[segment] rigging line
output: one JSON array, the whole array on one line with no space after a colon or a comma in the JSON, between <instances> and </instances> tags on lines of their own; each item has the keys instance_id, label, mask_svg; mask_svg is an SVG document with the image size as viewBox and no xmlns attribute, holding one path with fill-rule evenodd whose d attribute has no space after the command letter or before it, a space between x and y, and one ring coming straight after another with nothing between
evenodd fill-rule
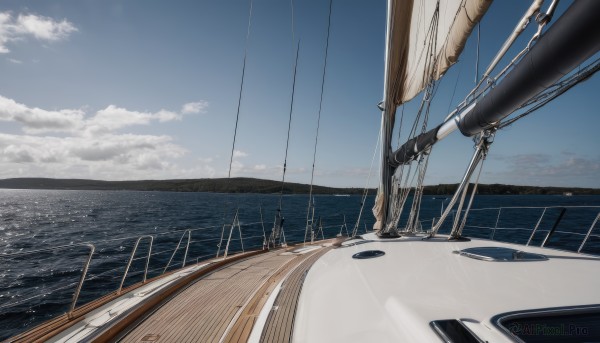
<instances>
[{"instance_id":1,"label":"rigging line","mask_svg":"<svg viewBox=\"0 0 600 343\"><path fill-rule=\"evenodd\" d=\"M422 185L427 167L427 162L422 166L423 157L421 157L418 163L414 174L411 180L411 174L412 164L410 164L403 187L402 185L402 176L395 187L402 187L401 191L394 196L394 200L390 203L390 207L392 215L392 219L389 223L395 223L392 225L396 228L400 218L404 207L412 188L408 185L412 185L417 174L420 174L415 188L415 192L411 209L407 223L407 227L412 226L411 222L415 219L415 214L418 214L420 205L420 199L422 195ZM434 79L434 71L428 76L428 80L418 112L409 135L410 138L416 135L417 128L424 109L425 111L421 128L421 133L425 132L427 127L430 112L431 102L437 91L437 85ZM432 37L433 50L435 50L435 37ZM396 169L403 173L404 165Z\"/></svg>"},{"instance_id":2,"label":"rigging line","mask_svg":"<svg viewBox=\"0 0 600 343\"><path fill-rule=\"evenodd\" d=\"M290 0L291 27L292 41L291 39L292 46L291 44L292 51L293 53L294 48L295 36L294 17L294 7L293 0Z\"/></svg>"},{"instance_id":3,"label":"rigging line","mask_svg":"<svg viewBox=\"0 0 600 343\"><path fill-rule=\"evenodd\" d=\"M479 182L484 163L486 158L485 159L485 155L479 166L479 171L473 187L470 199L466 210L462 217L462 221L459 227L458 232L458 237L462 236L462 233L464 228L466 224L467 219L473 203L474 197L476 195Z\"/></svg>"},{"instance_id":4,"label":"rigging line","mask_svg":"<svg viewBox=\"0 0 600 343\"><path fill-rule=\"evenodd\" d=\"M418 221L420 210L422 195L424 187L423 183L425 176L427 168L430 155L425 155L420 158L418 166L418 179L415 188L414 196L410 214L406 229L409 229L414 232L414 228Z\"/></svg>"},{"instance_id":5,"label":"rigging line","mask_svg":"<svg viewBox=\"0 0 600 343\"><path fill-rule=\"evenodd\" d=\"M600 67L600 57L593 62L590 63L581 70L581 64L577 73L573 74L567 78L557 82L550 86L548 88L532 98L519 107L519 109L524 108L531 105L541 101L557 93L561 94L565 92L564 88L569 89L576 84L583 81L588 78L592 76Z\"/></svg>"},{"instance_id":6,"label":"rigging line","mask_svg":"<svg viewBox=\"0 0 600 343\"><path fill-rule=\"evenodd\" d=\"M432 48L432 44L436 44L438 42L433 40L434 31L437 38L437 30L439 18L439 7L440 1L438 0L436 4L436 8L430 20L428 29L425 32L425 38L429 37L429 42L423 44L423 48L419 52L419 56L414 60L419 61L425 59L424 64L424 73L422 77L423 82L426 78L426 74L428 70L427 66L433 66L433 64L429 64ZM425 21L424 14L424 5L422 2L420 7L418 11L419 15L416 17L420 19L419 20L416 26L418 31L416 35L419 36L420 29L421 25L421 17ZM416 69L409 75L405 78L408 80L405 84L409 84L414 83L418 76L417 74L418 68L414 68ZM435 48L433 48L433 54L435 54Z\"/></svg>"},{"instance_id":7,"label":"rigging line","mask_svg":"<svg viewBox=\"0 0 600 343\"><path fill-rule=\"evenodd\" d=\"M416 135L417 129L425 103L430 103L430 101L435 94L436 88L436 84L434 79L435 71L435 66L433 70L428 70L427 68L423 71L422 80L423 84L426 84L420 106L418 110L411 130L409 134L409 138L412 138ZM427 34L429 38L429 43L426 50L425 63L427 65L435 65L438 57L434 56L437 46L437 33L439 17L439 0ZM425 129L428 122L426 118L423 123L422 133Z\"/></svg>"},{"instance_id":8,"label":"rigging line","mask_svg":"<svg viewBox=\"0 0 600 343\"><path fill-rule=\"evenodd\" d=\"M446 112L446 113L450 113L450 111L452 104L456 91L457 87L460 77L462 69L462 64L461 64L458 70L458 74L457 77L451 98L449 104L448 108Z\"/></svg>"},{"instance_id":9,"label":"rigging line","mask_svg":"<svg viewBox=\"0 0 600 343\"><path fill-rule=\"evenodd\" d=\"M390 210L393 215L390 223L394 223L393 227L397 227L397 224L400 219L401 215L407 199L412 187L409 187L410 184L413 184L416 173L412 174L412 168L413 166L412 163L408 165L408 170L405 174L403 170L401 175L393 181L394 185L395 196L393 200L390 205ZM411 180L411 173L413 178ZM404 184L402 184L404 179Z\"/></svg>"},{"instance_id":10,"label":"rigging line","mask_svg":"<svg viewBox=\"0 0 600 343\"><path fill-rule=\"evenodd\" d=\"M377 136L377 141L374 150L368 176L366 181L361 200L361 206L357 220L355 225L353 229L352 237L355 237L358 230L358 228L363 211L367 196L368 196L368 187L371 176L373 166L375 158L377 154L378 149L380 145L381 136L381 132L382 128L381 127Z\"/></svg>"},{"instance_id":11,"label":"rigging line","mask_svg":"<svg viewBox=\"0 0 600 343\"><path fill-rule=\"evenodd\" d=\"M477 39L476 55L475 72L475 82L476 86L478 83L478 79L479 71L478 73L479 67L480 45L480 30L481 32L480 26L480 22L478 22Z\"/></svg>"},{"instance_id":12,"label":"rigging line","mask_svg":"<svg viewBox=\"0 0 600 343\"><path fill-rule=\"evenodd\" d=\"M249 0L250 6L249 11L246 40L244 51L242 74L240 85L240 89L239 93L234 133L233 141L230 160L228 174L228 183L231 176L232 162L234 154L239 118L241 102L242 98L245 75L248 45L250 33L252 13L252 4L253 4L252 0Z\"/></svg>"},{"instance_id":13,"label":"rigging line","mask_svg":"<svg viewBox=\"0 0 600 343\"><path fill-rule=\"evenodd\" d=\"M282 180L280 195L279 202L279 206L278 210L280 211L282 207L282 199L285 182L285 177L287 166L287 158L288 154L289 142L291 128L293 109L295 89L297 70L298 59L299 53L300 41L298 41L296 52L296 56L294 66L293 78L292 91L290 106L288 125L286 145L284 162Z\"/></svg>"},{"instance_id":14,"label":"rigging line","mask_svg":"<svg viewBox=\"0 0 600 343\"><path fill-rule=\"evenodd\" d=\"M567 80L565 85L558 89L554 90L554 94L549 95L549 96L538 104L531 108L525 112L513 118L502 123L501 122L497 129L503 129L511 125L518 120L528 115L544 106L548 103L564 93L579 83L588 79L600 69L600 59L598 59L591 64L587 66L582 75L578 74L574 76Z\"/></svg>"},{"instance_id":15,"label":"rigging line","mask_svg":"<svg viewBox=\"0 0 600 343\"><path fill-rule=\"evenodd\" d=\"M401 130L402 132L404 114L405 106L403 103L401 106L402 107L400 119L398 129L397 148L398 149L400 148L402 143L401 138Z\"/></svg>"},{"instance_id":16,"label":"rigging line","mask_svg":"<svg viewBox=\"0 0 600 343\"><path fill-rule=\"evenodd\" d=\"M324 88L326 77L326 70L328 58L329 41L330 35L331 20L332 6L333 0L329 0L329 9L327 31L326 41L324 62L322 76L321 89L316 131L313 158L310 187L309 192L309 196L307 214L307 231L308 229L308 222L312 199L313 186L316 157L317 150L321 116L323 100Z\"/></svg>"}]
</instances>

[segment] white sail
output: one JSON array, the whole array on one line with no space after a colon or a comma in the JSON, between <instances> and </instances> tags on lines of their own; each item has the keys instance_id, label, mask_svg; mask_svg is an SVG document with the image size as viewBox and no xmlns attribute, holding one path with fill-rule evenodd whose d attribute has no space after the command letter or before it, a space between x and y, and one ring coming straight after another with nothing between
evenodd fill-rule
<instances>
[{"instance_id":1,"label":"white sail","mask_svg":"<svg viewBox=\"0 0 600 343\"><path fill-rule=\"evenodd\" d=\"M395 107L415 97L426 85L430 76L437 80L456 62L466 43L467 39L476 25L490 6L492 0L441 0L437 2L429 0L392 0L390 6L391 11L388 32L388 46L386 99L390 108Z\"/></svg>"}]
</instances>

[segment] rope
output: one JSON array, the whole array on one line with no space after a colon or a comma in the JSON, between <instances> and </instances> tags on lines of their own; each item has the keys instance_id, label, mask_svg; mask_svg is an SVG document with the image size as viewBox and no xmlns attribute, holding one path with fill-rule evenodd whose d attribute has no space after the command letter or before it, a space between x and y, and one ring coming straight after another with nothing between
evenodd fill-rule
<instances>
[{"instance_id":1,"label":"rope","mask_svg":"<svg viewBox=\"0 0 600 343\"><path fill-rule=\"evenodd\" d=\"M391 214L390 219L387 224L390 230L396 230L405 204L411 189L409 185L413 184L415 176L419 175L409 217L407 223L407 229L412 226L413 221L417 223L424 178L427 167L427 162L423 165L424 158L422 154L418 161L419 162L411 181L412 164L409 165L407 174L404 170L404 165L399 166L396 171L398 177L394 177L392 182L395 190L392 195L389 210ZM431 102L437 91L437 86L435 82L434 77L436 71L435 67L431 70L425 70L422 76L422 81L427 83L418 111L409 134L409 139L416 137L419 124L422 119L421 128L421 133L426 132L430 111ZM426 35L430 42L426 50L425 65L436 65L436 58L435 54L437 42L437 34L439 22L439 2L438 0L435 12ZM402 185L402 179L406 176L403 187Z\"/></svg>"},{"instance_id":2,"label":"rope","mask_svg":"<svg viewBox=\"0 0 600 343\"><path fill-rule=\"evenodd\" d=\"M266 237L266 233L264 225L262 209L262 203L259 208L260 215L261 221L261 225L263 233L263 239L264 237L263 244L263 250L266 249L268 250L268 242Z\"/></svg>"},{"instance_id":3,"label":"rope","mask_svg":"<svg viewBox=\"0 0 600 343\"><path fill-rule=\"evenodd\" d=\"M230 160L228 172L228 179L230 179L231 173L232 162L234 154L239 118L242 97L245 74L247 56L248 44L250 33L252 13L252 0L248 0L250 1L250 6L248 20L247 32L245 45L244 52L243 64L241 81L237 107L235 127L232 147Z\"/></svg>"},{"instance_id":4,"label":"rope","mask_svg":"<svg viewBox=\"0 0 600 343\"><path fill-rule=\"evenodd\" d=\"M249 10L247 30L246 38L245 42L243 63L239 94L237 107L233 141L232 146L229 165L228 172L227 184L229 185L231 176L232 166L233 156L234 158L236 140L238 127L242 96L243 92L243 88L245 77L245 73L247 57L248 45L250 33L251 25L253 3L252 0L249 0ZM218 257L224 236L225 225L226 216L228 211L227 207L224 207L223 222L224 223L222 228L221 239L218 245L217 257ZM239 205L236 211L236 218L237 216L237 211L239 211ZM233 231L233 225L230 230ZM226 245L229 246L229 240ZM224 253L227 254L227 251ZM241 236L241 229L240 234Z\"/></svg>"},{"instance_id":5,"label":"rope","mask_svg":"<svg viewBox=\"0 0 600 343\"><path fill-rule=\"evenodd\" d=\"M290 0L290 5L291 23L291 33L292 37L291 44L292 52L294 49L295 36L294 13L294 7L293 0Z\"/></svg>"},{"instance_id":6,"label":"rope","mask_svg":"<svg viewBox=\"0 0 600 343\"><path fill-rule=\"evenodd\" d=\"M285 176L287 168L287 161L290 135L292 119L294 99L295 89L297 70L297 65L299 53L300 42L299 40L297 45L295 62L294 67L293 77L292 92L290 106L288 125L286 145L284 161L282 180L280 195L279 202L279 212L282 207L282 199L285 182Z\"/></svg>"},{"instance_id":7,"label":"rope","mask_svg":"<svg viewBox=\"0 0 600 343\"><path fill-rule=\"evenodd\" d=\"M298 40L296 51L296 57L293 66L293 80L288 125L286 144L284 162L282 176L281 187L278 206L273 228L270 237L269 241L272 242L275 248L277 238L282 246L287 246L283 229L283 218L281 215L283 196L283 192L285 183L285 178L287 167L287 160L291 127L295 89L300 42ZM294 20L294 11L293 0L290 0L291 19L292 51L293 51L295 41ZM283 240L279 237L282 236Z\"/></svg>"},{"instance_id":8,"label":"rope","mask_svg":"<svg viewBox=\"0 0 600 343\"><path fill-rule=\"evenodd\" d=\"M542 101L525 112L513 118L502 123L498 127L498 129L502 129L513 124L513 123L537 110L564 93L579 83L588 79L600 69L600 57L584 68L584 69L568 79L555 85L558 88L537 96L522 106L527 106L539 101Z\"/></svg>"},{"instance_id":9,"label":"rope","mask_svg":"<svg viewBox=\"0 0 600 343\"><path fill-rule=\"evenodd\" d=\"M450 113L451 106L454 99L457 87L460 77L462 69L462 64L460 64L460 66L458 70L457 78L455 82L455 84L451 98L448 106L447 113Z\"/></svg>"},{"instance_id":10,"label":"rope","mask_svg":"<svg viewBox=\"0 0 600 343\"><path fill-rule=\"evenodd\" d=\"M478 22L477 27L478 28L477 33L477 41L476 54L475 73L475 83L477 86L478 82L478 73L479 67L480 47L480 30L481 32L480 26L480 22Z\"/></svg>"},{"instance_id":11,"label":"rope","mask_svg":"<svg viewBox=\"0 0 600 343\"><path fill-rule=\"evenodd\" d=\"M401 146L401 130L403 126L404 112L406 105L405 107L403 103L401 106L402 107L399 124L398 129L397 145L397 149L399 149Z\"/></svg>"},{"instance_id":12,"label":"rope","mask_svg":"<svg viewBox=\"0 0 600 343\"><path fill-rule=\"evenodd\" d=\"M360 221L364 208L364 207L368 193L368 187L372 172L374 161L377 154L378 149L380 145L381 135L381 125L380 130L377 136L377 140L373 154L368 176L365 185L363 193L361 200L361 205L358 217L355 225L353 229L352 237L355 237L357 233Z\"/></svg>"},{"instance_id":13,"label":"rope","mask_svg":"<svg viewBox=\"0 0 600 343\"><path fill-rule=\"evenodd\" d=\"M307 220L306 229L308 232L308 225L309 219L312 200L313 184L317 150L321 116L323 100L324 88L326 76L326 70L328 58L329 40L330 36L331 18L332 6L333 0L329 0L329 9L327 31L326 41L324 62L322 76L320 99L318 112L317 125L315 139L311 177L309 192L309 196L307 214ZM305 242L306 240L306 233L305 235Z\"/></svg>"}]
</instances>

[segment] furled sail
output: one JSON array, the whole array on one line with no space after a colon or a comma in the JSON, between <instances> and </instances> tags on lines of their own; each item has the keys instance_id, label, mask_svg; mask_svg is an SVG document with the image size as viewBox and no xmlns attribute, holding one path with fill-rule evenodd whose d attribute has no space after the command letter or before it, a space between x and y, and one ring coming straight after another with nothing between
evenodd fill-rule
<instances>
[{"instance_id":1,"label":"furled sail","mask_svg":"<svg viewBox=\"0 0 600 343\"><path fill-rule=\"evenodd\" d=\"M579 0L569 7L565 12L539 39L505 78L475 104L447 119L444 123L420 135L409 140L390 156L390 165L394 167L411 162L438 140L457 128L466 136L472 136L494 126L523 105L534 96L547 89L600 50L600 23L597 19L597 15L600 11L600 1L590 0Z\"/></svg>"},{"instance_id":2,"label":"furled sail","mask_svg":"<svg viewBox=\"0 0 600 343\"><path fill-rule=\"evenodd\" d=\"M386 48L386 64L384 94L384 126L382 134L382 181L373 211L377 221L374 228L378 229L382 227L381 223L386 221L387 196L382 196L381 192L387 194L390 170L388 164L391 129L393 127L396 109L399 105L412 99L425 88L431 79L437 80L457 61L471 32L490 6L492 0L388 0L388 22Z\"/></svg>"},{"instance_id":3,"label":"furled sail","mask_svg":"<svg viewBox=\"0 0 600 343\"><path fill-rule=\"evenodd\" d=\"M467 39L476 25L490 6L492 0L448 0L444 1L418 0L390 0L389 11L388 43L385 100L388 109L392 109L413 98L424 89L431 75L436 81L456 62L466 43Z\"/></svg>"}]
</instances>

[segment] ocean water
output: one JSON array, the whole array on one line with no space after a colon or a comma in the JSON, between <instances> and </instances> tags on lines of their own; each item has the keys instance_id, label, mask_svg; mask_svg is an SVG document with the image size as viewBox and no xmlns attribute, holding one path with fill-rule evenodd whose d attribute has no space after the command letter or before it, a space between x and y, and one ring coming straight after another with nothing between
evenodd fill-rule
<instances>
[{"instance_id":1,"label":"ocean water","mask_svg":"<svg viewBox=\"0 0 600 343\"><path fill-rule=\"evenodd\" d=\"M151 235L153 239L148 277L160 275L171 260L168 270L182 266L188 231L191 239L185 265L215 256L218 250L223 251L226 241L219 247L223 225L232 223L236 211L240 222L241 234L237 229L233 231L229 252L261 248L272 227L280 195L110 191L15 190L0 190L0 341L68 310L90 248L84 243L93 243L95 250L77 305L81 305L117 289L136 240L143 235ZM477 196L464 231L465 236L495 239L526 244L546 206L547 208L532 243L539 245L562 211L555 206L567 206L566 212L547 246L575 251L600 210L600 196ZM356 222L361 203L361 196L340 196L320 195L315 197L315 217L321 220L325 239L351 231ZM282 200L282 213L285 219L284 231L287 242L301 242L304 237L308 195L283 195ZM450 196L426 196L423 200L421 214L423 229L431 228L431 218L439 216L442 206L447 206ZM141 281L149 248L147 239L141 241L124 286ZM363 233L371 228L374 222L371 212L374 197L369 196L357 232ZM585 252L600 254L600 238L593 236L586 245ZM228 227L224 233L226 240L230 232ZM181 238L180 249L175 250ZM449 231L449 224L442 231ZM518 209L506 207L527 207Z\"/></svg>"}]
</instances>

